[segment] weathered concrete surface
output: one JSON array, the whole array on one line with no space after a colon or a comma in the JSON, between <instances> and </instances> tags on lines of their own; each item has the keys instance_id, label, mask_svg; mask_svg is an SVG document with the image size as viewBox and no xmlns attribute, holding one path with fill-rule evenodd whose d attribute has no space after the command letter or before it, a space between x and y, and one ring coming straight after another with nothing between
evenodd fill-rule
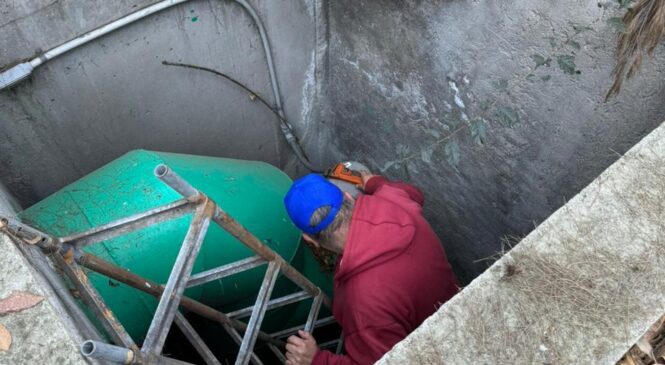
<instances>
[{"instance_id":1,"label":"weathered concrete surface","mask_svg":"<svg viewBox=\"0 0 665 365\"><path fill-rule=\"evenodd\" d=\"M20 210L20 206L16 200L7 190L0 182L0 216L10 217L14 217L19 210Z\"/></svg>"},{"instance_id":2,"label":"weathered concrete surface","mask_svg":"<svg viewBox=\"0 0 665 365\"><path fill-rule=\"evenodd\" d=\"M272 100L266 61L256 27L240 6L230 1L191 1L151 16L47 63L36 70L31 78L9 91L0 91L0 152L5 157L0 160L1 180L25 207L130 150L139 148L205 155L261 160L281 166L290 154L277 127L277 119L269 110L228 81L204 72L164 66L162 60L196 64L212 68L230 75L264 96L268 101ZM0 6L0 68L24 58L33 56L37 47L45 50L156 1L51 0L4 1ZM310 101L314 55L314 5L310 0L287 1L251 1L262 18L271 41L286 114L297 128L313 106Z\"/></svg>"},{"instance_id":3,"label":"weathered concrete surface","mask_svg":"<svg viewBox=\"0 0 665 365\"><path fill-rule=\"evenodd\" d=\"M34 271L27 263L21 254L7 236L0 234L0 291L0 298L6 298L14 292L23 291L48 298L36 306L20 312L0 316L0 323L11 332L13 339L13 344L8 352L0 352L0 364L5 365L34 364L56 364L60 365L89 364L80 354L78 347L82 341L73 328L65 322L66 318L56 311L57 304L43 285Z\"/></svg>"},{"instance_id":4,"label":"weathered concrete surface","mask_svg":"<svg viewBox=\"0 0 665 365\"><path fill-rule=\"evenodd\" d=\"M394 347L379 363L384 364L426 363L437 364L614 364L665 311L665 250L665 124L663 124L604 172L579 194L540 225L520 243L426 321L406 339Z\"/></svg>"},{"instance_id":5,"label":"weathered concrete surface","mask_svg":"<svg viewBox=\"0 0 665 365\"><path fill-rule=\"evenodd\" d=\"M481 260L499 250L502 236L526 234L591 181L617 158L616 152L623 153L661 122L665 113L665 54L660 49L653 61L647 61L642 74L628 84L619 98L603 104L604 94L609 87L617 30L607 21L621 14L616 1L605 2L610 8L600 8L597 1L482 0L478 1L402 1L342 0L329 2L330 42L327 63L328 71L324 88L327 109L317 128L324 133L334 130L325 162L346 158L363 161L392 178L408 179L426 190L426 213L443 240L454 268L465 283L487 268ZM474 143L473 131L485 130L484 147ZM544 64L535 68L539 56Z\"/></svg>"}]
</instances>

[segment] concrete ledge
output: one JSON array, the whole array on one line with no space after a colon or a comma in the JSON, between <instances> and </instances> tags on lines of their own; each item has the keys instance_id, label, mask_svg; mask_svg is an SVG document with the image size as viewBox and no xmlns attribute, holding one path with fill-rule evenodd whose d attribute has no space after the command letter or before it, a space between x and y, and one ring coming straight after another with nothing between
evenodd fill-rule
<instances>
[{"instance_id":1,"label":"concrete ledge","mask_svg":"<svg viewBox=\"0 0 665 365\"><path fill-rule=\"evenodd\" d=\"M573 199L556 212L504 256L380 360L379 364L614 364L665 311L665 187L665 123L639 143Z\"/></svg>"},{"instance_id":2,"label":"concrete ledge","mask_svg":"<svg viewBox=\"0 0 665 365\"><path fill-rule=\"evenodd\" d=\"M0 233L0 299L8 297L12 292L23 291L46 297L46 299L36 306L23 311L0 316L0 323L10 331L14 340L8 352L0 352L0 365L47 364L70 365L89 364L80 354L78 346L82 340L74 331L72 327L65 323L66 318L57 312L58 304L41 282L39 278L9 238Z\"/></svg>"}]
</instances>

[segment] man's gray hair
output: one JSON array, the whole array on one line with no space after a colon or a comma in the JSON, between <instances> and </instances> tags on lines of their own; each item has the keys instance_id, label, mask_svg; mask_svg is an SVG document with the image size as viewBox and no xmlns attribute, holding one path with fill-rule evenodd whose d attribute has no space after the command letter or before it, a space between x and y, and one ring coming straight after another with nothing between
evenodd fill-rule
<instances>
[{"instance_id":1,"label":"man's gray hair","mask_svg":"<svg viewBox=\"0 0 665 365\"><path fill-rule=\"evenodd\" d=\"M316 235L317 240L323 245L329 247L334 245L334 233L341 227L346 224L349 224L354 206L354 202L344 199L343 203L334 219L329 226ZM312 215L310 219L310 226L316 226L327 217L331 210L331 206L324 206L317 209Z\"/></svg>"}]
</instances>

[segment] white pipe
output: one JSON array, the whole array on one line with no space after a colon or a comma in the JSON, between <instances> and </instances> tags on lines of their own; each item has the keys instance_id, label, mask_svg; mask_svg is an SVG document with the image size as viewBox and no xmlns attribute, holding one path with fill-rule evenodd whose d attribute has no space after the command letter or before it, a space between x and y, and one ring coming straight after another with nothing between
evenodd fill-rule
<instances>
[{"instance_id":1,"label":"white pipe","mask_svg":"<svg viewBox=\"0 0 665 365\"><path fill-rule=\"evenodd\" d=\"M40 56L30 61L32 66L36 67L47 61L100 37L136 21L160 11L179 4L189 1L190 0L166 0L149 6L135 12L91 31L52 49L46 52Z\"/></svg>"},{"instance_id":2,"label":"white pipe","mask_svg":"<svg viewBox=\"0 0 665 365\"><path fill-rule=\"evenodd\" d=\"M190 0L165 0L149 6L86 33L78 37L56 47L27 62L19 64L1 73L0 74L0 90L10 87L29 76L35 68L52 59L107 34L136 21L160 11L185 2Z\"/></svg>"}]
</instances>

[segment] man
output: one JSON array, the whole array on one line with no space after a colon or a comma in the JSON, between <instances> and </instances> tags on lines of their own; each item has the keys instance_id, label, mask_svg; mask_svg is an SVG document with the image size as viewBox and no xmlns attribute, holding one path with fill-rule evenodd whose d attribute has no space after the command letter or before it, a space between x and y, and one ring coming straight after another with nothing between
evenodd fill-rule
<instances>
[{"instance_id":1,"label":"man","mask_svg":"<svg viewBox=\"0 0 665 365\"><path fill-rule=\"evenodd\" d=\"M364 191L356 200L319 175L311 174L295 181L285 198L286 209L295 225L304 232L304 239L316 246L325 248L338 254L334 277L333 315L341 326L345 342L345 356L318 349L315 339L307 332L299 331L298 336L291 336L287 342L287 365L372 364L416 328L441 305L458 292L458 282L448 262L440 241L422 214L424 196L420 190L408 184L390 181L384 177L363 173Z\"/></svg>"}]
</instances>

